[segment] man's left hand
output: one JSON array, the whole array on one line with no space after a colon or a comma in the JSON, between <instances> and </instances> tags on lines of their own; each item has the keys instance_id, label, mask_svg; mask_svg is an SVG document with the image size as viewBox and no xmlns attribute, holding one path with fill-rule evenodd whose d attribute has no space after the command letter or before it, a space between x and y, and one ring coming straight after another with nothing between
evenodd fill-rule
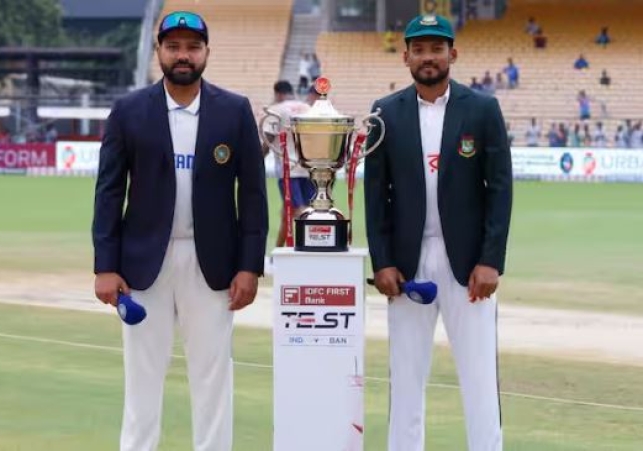
<instances>
[{"instance_id":1,"label":"man's left hand","mask_svg":"<svg viewBox=\"0 0 643 451\"><path fill-rule=\"evenodd\" d=\"M499 275L498 270L489 266L481 265L476 265L470 276L468 286L470 302L475 302L478 300L483 300L490 297L497 290Z\"/></svg>"},{"instance_id":2,"label":"man's left hand","mask_svg":"<svg viewBox=\"0 0 643 451\"><path fill-rule=\"evenodd\" d=\"M257 293L258 285L258 276L254 273L246 271L240 271L234 278L231 283L230 290L230 296L229 309L232 311L239 310L253 303Z\"/></svg>"}]
</instances>

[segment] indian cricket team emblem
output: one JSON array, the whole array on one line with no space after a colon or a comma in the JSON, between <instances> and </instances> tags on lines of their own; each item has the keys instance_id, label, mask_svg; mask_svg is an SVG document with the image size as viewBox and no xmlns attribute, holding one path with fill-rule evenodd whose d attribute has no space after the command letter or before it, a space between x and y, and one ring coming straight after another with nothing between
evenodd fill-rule
<instances>
[{"instance_id":1,"label":"indian cricket team emblem","mask_svg":"<svg viewBox=\"0 0 643 451\"><path fill-rule=\"evenodd\" d=\"M420 22L421 25L430 26L437 25L437 19L435 15L433 14L428 14L424 16L423 16Z\"/></svg>"},{"instance_id":2,"label":"indian cricket team emblem","mask_svg":"<svg viewBox=\"0 0 643 451\"><path fill-rule=\"evenodd\" d=\"M215 160L217 164L223 164L227 163L230 158L231 154L231 150L228 146L224 144L219 144L221 145L216 146L213 151L213 155Z\"/></svg>"},{"instance_id":3,"label":"indian cricket team emblem","mask_svg":"<svg viewBox=\"0 0 643 451\"><path fill-rule=\"evenodd\" d=\"M476 154L476 150L474 141L473 137L469 136L463 136L458 152L462 157L469 158Z\"/></svg>"}]
</instances>

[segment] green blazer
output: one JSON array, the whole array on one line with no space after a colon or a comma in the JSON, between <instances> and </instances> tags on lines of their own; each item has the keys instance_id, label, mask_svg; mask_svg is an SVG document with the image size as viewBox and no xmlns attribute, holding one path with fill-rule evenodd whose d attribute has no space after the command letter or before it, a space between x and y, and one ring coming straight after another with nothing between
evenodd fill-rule
<instances>
[{"instance_id":1,"label":"green blazer","mask_svg":"<svg viewBox=\"0 0 643 451\"><path fill-rule=\"evenodd\" d=\"M476 92L451 80L450 95L445 114L438 172L438 206L447 253L455 277L460 284L466 286L471 272L476 264L489 265L503 274L512 203L512 174L511 157L504 120L497 100L493 97ZM423 158L416 87L412 85L373 103L373 110L379 108L386 128L383 143L365 161L365 192L366 226L370 254L374 271L387 267L397 267L407 280L414 278L418 267L426 213L425 175L428 163ZM377 125L369 135L369 146L379 137L381 130Z\"/></svg>"}]
</instances>

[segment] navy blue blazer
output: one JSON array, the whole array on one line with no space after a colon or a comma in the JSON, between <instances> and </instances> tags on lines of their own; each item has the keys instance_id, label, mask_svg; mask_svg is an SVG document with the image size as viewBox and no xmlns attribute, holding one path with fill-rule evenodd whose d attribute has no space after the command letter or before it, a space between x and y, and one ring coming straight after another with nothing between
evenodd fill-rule
<instances>
[{"instance_id":1,"label":"navy blue blazer","mask_svg":"<svg viewBox=\"0 0 643 451\"><path fill-rule=\"evenodd\" d=\"M489 265L503 274L512 203L512 172L511 157L504 120L497 100L451 81L449 102L446 107L440 153L438 161L438 207L447 254L455 277L461 285L466 286L473 268L478 264ZM365 197L367 237L374 272L386 267L397 267L407 280L415 278L420 258L420 250L426 218L426 200L425 177L427 161L423 158L416 87L412 85L375 102L373 108L382 108L381 116L385 124L385 135L382 145L365 159ZM369 138L370 146L379 135L381 130L377 126Z\"/></svg>"},{"instance_id":2,"label":"navy blue blazer","mask_svg":"<svg viewBox=\"0 0 643 451\"><path fill-rule=\"evenodd\" d=\"M130 94L116 101L107 122L100 153L92 231L95 254L94 273L116 272L121 275L131 288L141 290L149 288L158 276L169 242L173 220L176 192L174 153L170 132L165 91L161 82ZM248 99L202 81L199 119L193 170L192 204L194 220L194 237L199 264L209 286L214 290L226 289L238 271L249 271L262 276L268 228L268 213L264 163L255 120ZM215 148L224 144L230 149L229 159L225 161L225 152L215 159ZM122 209L127 198L125 213Z\"/></svg>"}]
</instances>

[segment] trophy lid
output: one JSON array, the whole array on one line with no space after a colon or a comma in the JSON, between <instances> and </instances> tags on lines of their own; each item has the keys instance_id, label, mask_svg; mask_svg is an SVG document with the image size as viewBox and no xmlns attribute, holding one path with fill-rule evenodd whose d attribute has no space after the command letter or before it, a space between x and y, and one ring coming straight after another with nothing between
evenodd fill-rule
<instances>
[{"instance_id":1,"label":"trophy lid","mask_svg":"<svg viewBox=\"0 0 643 451\"><path fill-rule=\"evenodd\" d=\"M329 79L325 77L320 77L315 80L314 88L321 96L306 113L292 117L296 121L329 121L333 122L338 121L354 121L353 117L339 113L334 107L328 98L326 97L331 88L331 85Z\"/></svg>"}]
</instances>

